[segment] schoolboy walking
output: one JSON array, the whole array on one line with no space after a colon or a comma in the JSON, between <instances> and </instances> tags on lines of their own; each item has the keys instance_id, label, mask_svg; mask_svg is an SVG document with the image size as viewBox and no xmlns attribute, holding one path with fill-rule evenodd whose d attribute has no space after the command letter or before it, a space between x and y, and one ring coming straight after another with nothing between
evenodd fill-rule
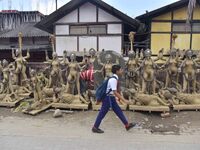
<instances>
[{"instance_id":1,"label":"schoolboy walking","mask_svg":"<svg viewBox=\"0 0 200 150\"><path fill-rule=\"evenodd\" d=\"M113 65L112 68L113 77L112 77L108 80L106 93L110 93L108 94L107 94L105 99L103 100L102 101L102 106L97 117L94 125L92 129L92 132L97 133L104 133L104 131L99 128L100 125L102 121L106 115L110 108L112 108L115 113L122 122L124 124L125 128L127 131L129 130L137 124L135 123L129 123L126 118L121 109L117 103L115 97L119 98L117 99L122 101L128 104L130 104L130 102L122 97L118 91L118 83L119 75L120 77L123 73L123 71L120 65Z\"/></svg>"}]
</instances>

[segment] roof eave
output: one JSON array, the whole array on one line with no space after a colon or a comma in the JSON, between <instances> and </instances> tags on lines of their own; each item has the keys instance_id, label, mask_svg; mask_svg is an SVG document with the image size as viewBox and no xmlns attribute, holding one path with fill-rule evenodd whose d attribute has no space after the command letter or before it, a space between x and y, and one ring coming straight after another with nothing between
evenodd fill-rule
<instances>
[{"instance_id":1,"label":"roof eave","mask_svg":"<svg viewBox=\"0 0 200 150\"><path fill-rule=\"evenodd\" d=\"M44 26L39 23L41 22L37 23L36 25L33 25L37 28L47 32L51 34L53 34L53 30L54 32L53 27L51 28L47 28Z\"/></svg>"},{"instance_id":2,"label":"roof eave","mask_svg":"<svg viewBox=\"0 0 200 150\"><path fill-rule=\"evenodd\" d=\"M77 7L83 3L86 3L85 2L85 1L83 2L83 1L79 3L78 2L77 4L78 0L72 0L60 8L49 15L41 21L35 25L36 27L52 34L53 32L53 23L55 22L66 15L67 12L67 14L69 13L76 9L76 7ZM58 14L62 17L56 18L58 17L54 17ZM67 4L67 10L66 12L65 8ZM49 25L50 24L52 25Z\"/></svg>"},{"instance_id":3,"label":"roof eave","mask_svg":"<svg viewBox=\"0 0 200 150\"><path fill-rule=\"evenodd\" d=\"M152 11L136 17L135 19L137 19L141 21L146 19L147 18L152 18L160 15L170 11L171 10L177 9L179 7L183 7L188 4L189 1L187 0L181 0L176 2L175 2L171 4L165 6ZM198 3L200 3L200 0L197 0Z\"/></svg>"},{"instance_id":4,"label":"roof eave","mask_svg":"<svg viewBox=\"0 0 200 150\"><path fill-rule=\"evenodd\" d=\"M124 21L131 26L132 26L136 31L140 24L140 22L139 21L134 19L130 17L118 10L104 2L99 0L95 0L93 1L89 0L83 1L77 0L73 0L71 1L57 10L51 14L46 18L45 18L41 21L35 25L36 27L52 34L54 32L53 25L56 21L63 17L67 14L71 12L77 8L78 7L87 2L90 2L97 5L102 7L102 8L110 13L111 11L113 14L113 15ZM54 17L57 16L58 16L59 14L59 17Z\"/></svg>"}]
</instances>

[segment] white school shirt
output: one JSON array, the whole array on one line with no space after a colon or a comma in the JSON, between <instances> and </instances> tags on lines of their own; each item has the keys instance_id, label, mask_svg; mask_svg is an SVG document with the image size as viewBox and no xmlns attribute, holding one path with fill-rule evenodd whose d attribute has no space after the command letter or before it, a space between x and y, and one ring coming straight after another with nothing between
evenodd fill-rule
<instances>
[{"instance_id":1,"label":"white school shirt","mask_svg":"<svg viewBox=\"0 0 200 150\"><path fill-rule=\"evenodd\" d=\"M106 92L108 93L110 90L111 88L112 91L108 94L112 94L110 95L115 94L112 92L117 90L117 81L119 79L117 75L115 74L112 75L118 79L116 80L117 79L113 78L109 79Z\"/></svg>"}]
</instances>

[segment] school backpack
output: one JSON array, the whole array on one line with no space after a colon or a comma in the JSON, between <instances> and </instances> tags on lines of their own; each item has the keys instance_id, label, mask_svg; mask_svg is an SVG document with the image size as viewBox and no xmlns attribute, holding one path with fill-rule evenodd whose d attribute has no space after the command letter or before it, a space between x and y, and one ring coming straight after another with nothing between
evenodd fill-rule
<instances>
[{"instance_id":1,"label":"school backpack","mask_svg":"<svg viewBox=\"0 0 200 150\"><path fill-rule=\"evenodd\" d=\"M109 79L114 78L117 80L118 79L114 76L113 76L111 77L106 80L96 89L96 94L95 92L96 99L98 102L102 101L106 98L107 94L109 94L112 90L111 88L109 92L105 92L107 91L107 87Z\"/></svg>"}]
</instances>

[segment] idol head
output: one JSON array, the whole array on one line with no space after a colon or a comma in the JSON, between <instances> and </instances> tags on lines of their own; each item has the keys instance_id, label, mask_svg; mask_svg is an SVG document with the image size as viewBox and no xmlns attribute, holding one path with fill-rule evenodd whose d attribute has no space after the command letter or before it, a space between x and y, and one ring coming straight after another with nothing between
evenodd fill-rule
<instances>
[{"instance_id":1,"label":"idol head","mask_svg":"<svg viewBox=\"0 0 200 150\"><path fill-rule=\"evenodd\" d=\"M92 56L92 57L96 55L96 53L95 49L91 48L89 51L90 56Z\"/></svg>"},{"instance_id":2,"label":"idol head","mask_svg":"<svg viewBox=\"0 0 200 150\"><path fill-rule=\"evenodd\" d=\"M132 59L134 58L136 54L135 53L134 51L129 51L128 53L128 57Z\"/></svg>"},{"instance_id":3,"label":"idol head","mask_svg":"<svg viewBox=\"0 0 200 150\"><path fill-rule=\"evenodd\" d=\"M106 62L110 62L112 57L110 54L106 54L105 58L106 60Z\"/></svg>"},{"instance_id":4,"label":"idol head","mask_svg":"<svg viewBox=\"0 0 200 150\"><path fill-rule=\"evenodd\" d=\"M148 49L144 51L144 57L146 58L150 58L152 54L151 50L149 49Z\"/></svg>"},{"instance_id":5,"label":"idol head","mask_svg":"<svg viewBox=\"0 0 200 150\"><path fill-rule=\"evenodd\" d=\"M70 57L71 61L75 61L76 59L76 54L75 53L71 53Z\"/></svg>"}]
</instances>

